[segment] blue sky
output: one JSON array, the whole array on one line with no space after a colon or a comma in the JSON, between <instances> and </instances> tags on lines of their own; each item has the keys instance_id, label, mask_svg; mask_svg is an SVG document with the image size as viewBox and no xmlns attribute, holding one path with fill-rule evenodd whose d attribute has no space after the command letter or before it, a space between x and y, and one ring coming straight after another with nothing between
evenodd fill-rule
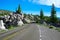
<instances>
[{"instance_id":1,"label":"blue sky","mask_svg":"<svg viewBox=\"0 0 60 40\"><path fill-rule=\"evenodd\" d=\"M19 4L20 4L22 11L23 12L28 14L32 14L31 13L35 15L35 14L39 15L40 13L40 9L42 9L44 13L45 16L50 16L51 7L52 3L54 3L56 8L58 18L59 16L60 18L60 0L0 0L0 9L8 10L13 11L15 11L17 9L18 5Z\"/></svg>"}]
</instances>

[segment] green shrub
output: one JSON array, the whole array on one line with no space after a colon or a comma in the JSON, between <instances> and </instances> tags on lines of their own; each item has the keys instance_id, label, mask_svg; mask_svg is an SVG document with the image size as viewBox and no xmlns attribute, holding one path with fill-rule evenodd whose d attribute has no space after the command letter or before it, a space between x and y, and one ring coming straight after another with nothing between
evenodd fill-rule
<instances>
[{"instance_id":1,"label":"green shrub","mask_svg":"<svg viewBox=\"0 0 60 40\"><path fill-rule=\"evenodd\" d=\"M49 29L53 29L53 26L50 26Z\"/></svg>"}]
</instances>

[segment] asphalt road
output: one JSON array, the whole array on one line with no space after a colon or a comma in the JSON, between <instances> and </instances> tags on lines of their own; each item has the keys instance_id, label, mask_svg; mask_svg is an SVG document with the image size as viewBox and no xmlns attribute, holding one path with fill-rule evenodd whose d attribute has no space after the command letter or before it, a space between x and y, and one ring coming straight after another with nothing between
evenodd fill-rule
<instances>
[{"instance_id":1,"label":"asphalt road","mask_svg":"<svg viewBox=\"0 0 60 40\"><path fill-rule=\"evenodd\" d=\"M2 39L0 37L0 40L56 40L60 40L60 32L59 32L55 30L50 29L46 27L44 27L44 25L31 24L29 24L25 25L25 26L22 30L18 30L18 31L9 35L2 37Z\"/></svg>"}]
</instances>

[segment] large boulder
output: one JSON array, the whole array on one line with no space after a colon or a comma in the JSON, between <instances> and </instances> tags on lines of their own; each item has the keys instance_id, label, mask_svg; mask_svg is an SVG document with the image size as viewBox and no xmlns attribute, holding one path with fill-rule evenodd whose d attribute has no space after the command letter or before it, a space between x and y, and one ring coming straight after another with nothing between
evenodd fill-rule
<instances>
[{"instance_id":1,"label":"large boulder","mask_svg":"<svg viewBox=\"0 0 60 40\"><path fill-rule=\"evenodd\" d=\"M26 19L24 20L28 23L32 22L28 19Z\"/></svg>"},{"instance_id":2,"label":"large boulder","mask_svg":"<svg viewBox=\"0 0 60 40\"><path fill-rule=\"evenodd\" d=\"M21 20L19 21L17 21L18 26L22 26L23 25L23 21Z\"/></svg>"},{"instance_id":3,"label":"large boulder","mask_svg":"<svg viewBox=\"0 0 60 40\"><path fill-rule=\"evenodd\" d=\"M4 25L3 20L0 20L0 30L6 30L5 26Z\"/></svg>"}]
</instances>

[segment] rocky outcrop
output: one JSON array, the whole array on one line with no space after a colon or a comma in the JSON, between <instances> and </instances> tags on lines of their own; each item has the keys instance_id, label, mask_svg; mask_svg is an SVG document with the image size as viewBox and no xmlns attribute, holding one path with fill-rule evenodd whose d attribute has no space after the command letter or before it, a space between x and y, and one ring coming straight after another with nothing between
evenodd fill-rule
<instances>
[{"instance_id":1,"label":"rocky outcrop","mask_svg":"<svg viewBox=\"0 0 60 40\"><path fill-rule=\"evenodd\" d=\"M5 26L4 25L3 20L0 20L0 30L6 30Z\"/></svg>"},{"instance_id":2,"label":"rocky outcrop","mask_svg":"<svg viewBox=\"0 0 60 40\"><path fill-rule=\"evenodd\" d=\"M24 24L22 20L23 20L24 15L22 14L14 13L9 14L11 15L5 15L0 17L0 21L1 19L0 24L0 29L7 29L10 28L8 27L12 25L17 26L15 25L22 26ZM4 25L4 23L5 23L5 24Z\"/></svg>"}]
</instances>

